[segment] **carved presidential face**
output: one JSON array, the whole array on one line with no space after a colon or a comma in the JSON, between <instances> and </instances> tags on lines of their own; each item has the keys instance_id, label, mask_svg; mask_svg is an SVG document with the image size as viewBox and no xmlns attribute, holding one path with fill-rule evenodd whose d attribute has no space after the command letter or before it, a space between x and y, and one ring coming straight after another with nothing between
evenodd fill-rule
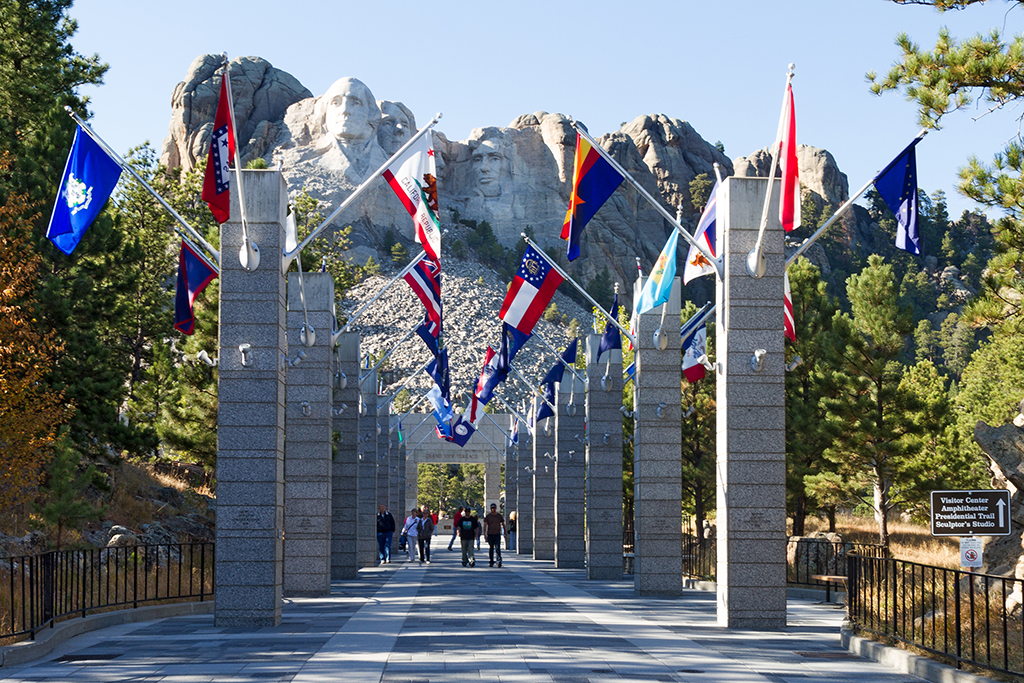
<instances>
[{"instance_id":1,"label":"carved presidential face","mask_svg":"<svg viewBox=\"0 0 1024 683\"><path fill-rule=\"evenodd\" d=\"M385 102L382 106L382 115L381 122L378 132L378 140L385 152L390 155L395 153L400 147L408 141L414 132L415 125L404 108L393 102Z\"/></svg>"},{"instance_id":2,"label":"carved presidential face","mask_svg":"<svg viewBox=\"0 0 1024 683\"><path fill-rule=\"evenodd\" d=\"M498 145L491 141L482 141L473 153L471 159L475 173L478 189L484 196L491 197L500 195L502 190L500 182L502 170L505 160L504 154Z\"/></svg>"},{"instance_id":3,"label":"carved presidential face","mask_svg":"<svg viewBox=\"0 0 1024 683\"><path fill-rule=\"evenodd\" d=\"M324 128L333 136L343 143L349 143L366 140L372 137L380 120L380 112L368 88L357 79L343 78L333 84L324 96Z\"/></svg>"}]
</instances>

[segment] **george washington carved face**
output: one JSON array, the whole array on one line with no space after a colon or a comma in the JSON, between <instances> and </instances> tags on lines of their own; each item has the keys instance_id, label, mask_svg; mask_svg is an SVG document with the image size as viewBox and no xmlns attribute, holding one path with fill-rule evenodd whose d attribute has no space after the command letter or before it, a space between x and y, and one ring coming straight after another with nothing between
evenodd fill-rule
<instances>
[{"instance_id":1,"label":"george washington carved face","mask_svg":"<svg viewBox=\"0 0 1024 683\"><path fill-rule=\"evenodd\" d=\"M374 137L381 118L381 113L370 91L365 84L355 78L342 78L334 83L323 96L320 103L323 116L323 126L326 131L344 145L362 142Z\"/></svg>"}]
</instances>

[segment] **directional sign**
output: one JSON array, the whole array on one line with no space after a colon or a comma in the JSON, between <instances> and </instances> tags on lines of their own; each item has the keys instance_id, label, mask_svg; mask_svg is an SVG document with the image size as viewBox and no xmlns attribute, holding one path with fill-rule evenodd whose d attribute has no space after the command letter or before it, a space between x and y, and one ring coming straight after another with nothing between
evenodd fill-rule
<instances>
[{"instance_id":1,"label":"directional sign","mask_svg":"<svg viewBox=\"0 0 1024 683\"><path fill-rule=\"evenodd\" d=\"M931 491L931 532L933 536L998 536L1010 534L1010 492L1006 490L982 490L978 491Z\"/></svg>"}]
</instances>

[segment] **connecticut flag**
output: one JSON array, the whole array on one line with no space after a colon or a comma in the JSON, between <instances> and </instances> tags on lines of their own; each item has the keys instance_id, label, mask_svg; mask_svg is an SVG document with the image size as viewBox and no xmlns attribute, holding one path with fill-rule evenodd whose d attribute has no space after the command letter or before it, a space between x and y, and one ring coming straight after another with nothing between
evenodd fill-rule
<instances>
[{"instance_id":1,"label":"connecticut flag","mask_svg":"<svg viewBox=\"0 0 1024 683\"><path fill-rule=\"evenodd\" d=\"M231 120L228 87L228 75L226 71L222 79L218 105L215 117L202 193L202 198L208 205L212 214L219 223L227 221L230 216L230 164L235 152L235 136Z\"/></svg>"},{"instance_id":2,"label":"connecticut flag","mask_svg":"<svg viewBox=\"0 0 1024 683\"><path fill-rule=\"evenodd\" d=\"M441 236L438 209L435 154L432 144L432 134L428 132L422 136L385 170L383 175L414 220L416 242L421 244L428 255L435 263L440 263L441 248L440 243Z\"/></svg>"},{"instance_id":3,"label":"connecticut flag","mask_svg":"<svg viewBox=\"0 0 1024 683\"><path fill-rule=\"evenodd\" d=\"M560 237L568 241L567 256L570 262L580 255L580 237L585 226L623 181L623 176L585 139L577 132L572 193Z\"/></svg>"},{"instance_id":4,"label":"connecticut flag","mask_svg":"<svg viewBox=\"0 0 1024 683\"><path fill-rule=\"evenodd\" d=\"M532 246L528 246L517 272L512 282L499 313L501 320L516 328L524 334L531 334L537 321L546 308L558 287L564 279Z\"/></svg>"},{"instance_id":5,"label":"connecticut flag","mask_svg":"<svg viewBox=\"0 0 1024 683\"><path fill-rule=\"evenodd\" d=\"M87 134L79 127L76 132L73 144L67 162L46 235L56 247L66 254L71 254L112 193L120 177L121 167Z\"/></svg>"},{"instance_id":6,"label":"connecticut flag","mask_svg":"<svg viewBox=\"0 0 1024 683\"><path fill-rule=\"evenodd\" d=\"M714 188L702 214L693 236L697 242L706 248L711 255L717 258L716 243L717 217L717 195L720 183L716 180ZM717 272L712 263L708 261L698 249L691 245L688 252L682 275L683 284L688 284L692 279Z\"/></svg>"}]
</instances>

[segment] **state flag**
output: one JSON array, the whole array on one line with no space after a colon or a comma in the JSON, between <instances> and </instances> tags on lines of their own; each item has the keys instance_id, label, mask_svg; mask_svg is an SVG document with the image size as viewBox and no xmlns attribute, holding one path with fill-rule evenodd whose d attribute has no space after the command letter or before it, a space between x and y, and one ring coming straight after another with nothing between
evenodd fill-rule
<instances>
[{"instance_id":1,"label":"state flag","mask_svg":"<svg viewBox=\"0 0 1024 683\"><path fill-rule=\"evenodd\" d=\"M108 153L79 126L76 131L46 234L47 238L63 253L70 255L80 242L88 228L102 209L115 188L121 173L121 167Z\"/></svg>"},{"instance_id":2,"label":"state flag","mask_svg":"<svg viewBox=\"0 0 1024 683\"><path fill-rule=\"evenodd\" d=\"M780 152L780 167L782 178L780 205L780 221L785 231L791 231L801 226L800 205L800 193L799 172L797 156L796 127L794 102L791 82L787 82L786 97L782 121L782 136Z\"/></svg>"},{"instance_id":3,"label":"state flag","mask_svg":"<svg viewBox=\"0 0 1024 683\"><path fill-rule=\"evenodd\" d=\"M917 137L884 169L873 180L876 189L886 204L895 215L897 222L897 235L895 245L899 248L914 254L920 254L920 236L918 222L918 190L916 172L916 146L921 138Z\"/></svg>"},{"instance_id":4,"label":"state flag","mask_svg":"<svg viewBox=\"0 0 1024 683\"><path fill-rule=\"evenodd\" d=\"M226 70L221 81L220 94L211 136L209 152L202 193L202 198L208 205L212 214L219 223L223 223L230 218L230 163L234 156L236 147L235 135L231 118L228 90L228 74Z\"/></svg>"},{"instance_id":5,"label":"state flag","mask_svg":"<svg viewBox=\"0 0 1024 683\"><path fill-rule=\"evenodd\" d=\"M684 353L682 367L683 373L688 382L692 384L706 376L706 369L699 359L706 354L706 324L702 324L689 335L683 342Z\"/></svg>"},{"instance_id":6,"label":"state flag","mask_svg":"<svg viewBox=\"0 0 1024 683\"><path fill-rule=\"evenodd\" d=\"M636 303L636 314L641 315L668 301L673 287L676 270L676 253L678 241L678 231L674 228L671 234L642 290L641 294Z\"/></svg>"},{"instance_id":7,"label":"state flag","mask_svg":"<svg viewBox=\"0 0 1024 683\"><path fill-rule=\"evenodd\" d=\"M397 159L383 172L383 176L397 195L408 212L413 219L416 242L421 244L431 260L440 265L441 241L436 173L435 152L432 145L432 134L428 131L418 139Z\"/></svg>"},{"instance_id":8,"label":"state flag","mask_svg":"<svg viewBox=\"0 0 1024 683\"><path fill-rule=\"evenodd\" d=\"M616 190L624 178L587 140L577 133L574 166L572 193L560 237L568 241L567 254L568 260L572 261L580 255L580 240L583 229L600 208Z\"/></svg>"},{"instance_id":9,"label":"state flag","mask_svg":"<svg viewBox=\"0 0 1024 683\"><path fill-rule=\"evenodd\" d=\"M712 256L718 258L716 249L717 243L717 196L720 183L716 180L713 190L701 216L693 235L696 241L704 247ZM716 272L714 265L695 247L690 245L682 273L683 284L687 284L693 279Z\"/></svg>"},{"instance_id":10,"label":"state flag","mask_svg":"<svg viewBox=\"0 0 1024 683\"><path fill-rule=\"evenodd\" d=\"M793 304L788 271L785 271L784 276L784 329L785 337L794 343L796 342Z\"/></svg>"},{"instance_id":11,"label":"state flag","mask_svg":"<svg viewBox=\"0 0 1024 683\"><path fill-rule=\"evenodd\" d=\"M546 258L537 252L532 246L528 246L520 265L503 302L499 315L502 320L527 335L531 334L536 322L543 313L558 287L564 279L551 265Z\"/></svg>"},{"instance_id":12,"label":"state flag","mask_svg":"<svg viewBox=\"0 0 1024 683\"><path fill-rule=\"evenodd\" d=\"M174 327L186 335L193 335L195 326L194 309L194 302L199 293L217 276L217 270L203 257L195 251L186 243L182 242L179 258L179 266L176 286Z\"/></svg>"},{"instance_id":13,"label":"state flag","mask_svg":"<svg viewBox=\"0 0 1024 683\"><path fill-rule=\"evenodd\" d=\"M622 342L620 330L609 321L606 323L604 332L599 342L597 356L598 362L603 355L607 351L615 349L622 349ZM619 308L618 293L616 292L614 296L613 303L610 312L611 317L617 321L619 313Z\"/></svg>"},{"instance_id":14,"label":"state flag","mask_svg":"<svg viewBox=\"0 0 1024 683\"><path fill-rule=\"evenodd\" d=\"M442 312L440 266L432 260L421 257L414 267L407 273L403 277L423 304L426 312L426 318L433 324L428 328L435 339L440 333L442 325Z\"/></svg>"}]
</instances>

